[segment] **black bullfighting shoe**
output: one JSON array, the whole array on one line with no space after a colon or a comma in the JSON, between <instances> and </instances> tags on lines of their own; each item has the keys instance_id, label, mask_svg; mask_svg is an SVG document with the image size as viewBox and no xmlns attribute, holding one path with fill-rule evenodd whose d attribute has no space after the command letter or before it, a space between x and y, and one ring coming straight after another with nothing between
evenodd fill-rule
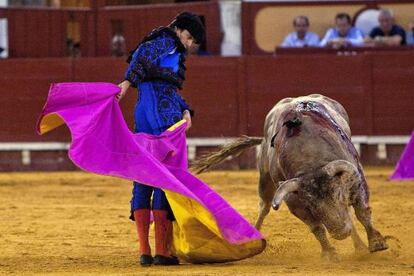
<instances>
[{"instance_id":1,"label":"black bullfighting shoe","mask_svg":"<svg viewBox=\"0 0 414 276\"><path fill-rule=\"evenodd\" d=\"M154 265L161 265L166 266L179 265L179 261L177 257L173 256L168 257L160 255L156 255L154 258Z\"/></svg>"},{"instance_id":2,"label":"black bullfighting shoe","mask_svg":"<svg viewBox=\"0 0 414 276\"><path fill-rule=\"evenodd\" d=\"M151 266L154 262L154 258L150 255L141 255L140 258L140 265L143 266Z\"/></svg>"}]
</instances>

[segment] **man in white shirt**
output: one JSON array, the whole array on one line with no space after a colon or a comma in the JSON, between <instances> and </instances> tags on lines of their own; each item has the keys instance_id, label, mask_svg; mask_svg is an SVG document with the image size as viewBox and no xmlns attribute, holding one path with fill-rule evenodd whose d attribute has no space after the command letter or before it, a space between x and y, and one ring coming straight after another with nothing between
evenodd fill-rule
<instances>
[{"instance_id":1,"label":"man in white shirt","mask_svg":"<svg viewBox=\"0 0 414 276\"><path fill-rule=\"evenodd\" d=\"M286 37L280 47L317 47L319 44L319 37L316 33L308 32L309 26L310 25L309 20L306 16L296 16L293 21L293 26L296 32L289 33Z\"/></svg>"}]
</instances>

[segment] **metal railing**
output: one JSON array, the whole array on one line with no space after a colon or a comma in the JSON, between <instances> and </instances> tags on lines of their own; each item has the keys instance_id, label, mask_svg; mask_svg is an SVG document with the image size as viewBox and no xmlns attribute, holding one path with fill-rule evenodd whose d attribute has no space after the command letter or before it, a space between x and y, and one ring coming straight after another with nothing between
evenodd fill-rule
<instances>
[{"instance_id":1,"label":"metal railing","mask_svg":"<svg viewBox=\"0 0 414 276\"><path fill-rule=\"evenodd\" d=\"M21 151L22 165L30 165L31 161L31 151L66 151L70 148L70 143L62 142L0 142L0 151ZM361 154L361 145L377 145L377 159L387 159L387 151L386 149L387 145L404 145L408 143L410 136L352 136L352 141L359 154ZM197 147L214 147L221 146L235 139L234 137L229 137L225 138L187 138L188 156L188 160L195 160L197 153Z\"/></svg>"}]
</instances>

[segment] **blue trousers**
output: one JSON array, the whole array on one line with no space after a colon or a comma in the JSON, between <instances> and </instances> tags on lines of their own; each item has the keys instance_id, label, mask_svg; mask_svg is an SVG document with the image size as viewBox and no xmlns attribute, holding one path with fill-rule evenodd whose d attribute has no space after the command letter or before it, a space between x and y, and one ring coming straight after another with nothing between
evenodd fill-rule
<instances>
[{"instance_id":1,"label":"blue trousers","mask_svg":"<svg viewBox=\"0 0 414 276\"><path fill-rule=\"evenodd\" d=\"M133 187L131 203L131 214L130 219L134 220L133 212L138 209L166 210L168 214L167 216L169 220L175 220L174 216L165 194L161 189L146 185L137 182L133 182ZM151 195L152 197L152 203L151 200Z\"/></svg>"}]
</instances>

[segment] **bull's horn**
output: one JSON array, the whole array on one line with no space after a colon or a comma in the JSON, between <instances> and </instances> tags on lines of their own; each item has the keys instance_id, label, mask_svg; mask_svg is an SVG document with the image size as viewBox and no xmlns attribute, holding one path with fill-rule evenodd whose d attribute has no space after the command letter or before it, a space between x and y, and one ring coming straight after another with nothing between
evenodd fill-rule
<instances>
[{"instance_id":1,"label":"bull's horn","mask_svg":"<svg viewBox=\"0 0 414 276\"><path fill-rule=\"evenodd\" d=\"M337 161L333 161L324 166L323 170L331 177L332 177L342 172L349 174L353 174L358 172L356 166L349 162L345 160L335 160Z\"/></svg>"},{"instance_id":2,"label":"bull's horn","mask_svg":"<svg viewBox=\"0 0 414 276\"><path fill-rule=\"evenodd\" d=\"M298 178L294 178L283 182L282 182L276 192L272 202L272 206L274 210L278 210L280 206L282 201L287 194L291 192L297 191L299 187L299 180Z\"/></svg>"}]
</instances>

